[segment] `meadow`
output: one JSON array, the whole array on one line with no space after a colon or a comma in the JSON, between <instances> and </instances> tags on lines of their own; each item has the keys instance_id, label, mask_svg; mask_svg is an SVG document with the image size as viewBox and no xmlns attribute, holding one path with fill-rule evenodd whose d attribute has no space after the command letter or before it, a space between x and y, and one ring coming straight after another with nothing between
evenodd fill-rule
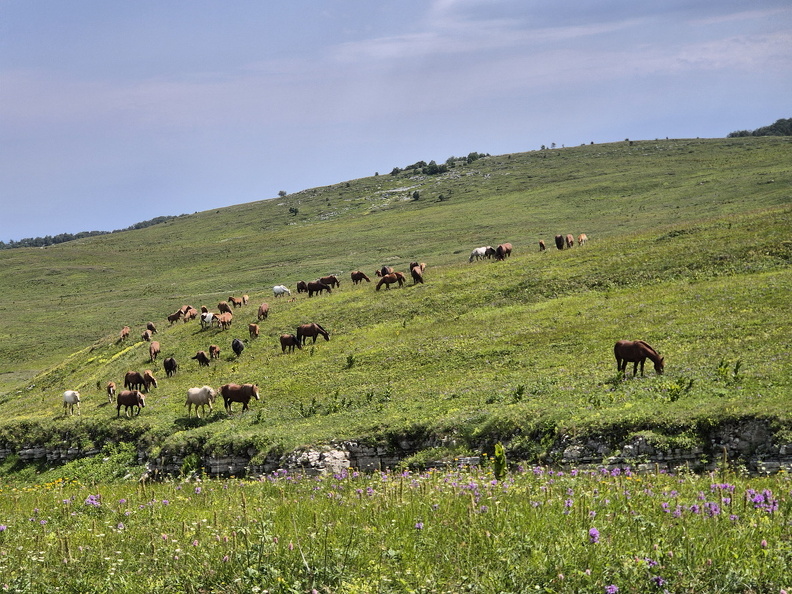
<instances>
[{"instance_id":1,"label":"meadow","mask_svg":"<svg viewBox=\"0 0 792 594\"><path fill-rule=\"evenodd\" d=\"M161 225L42 248L1 251L0 363L0 587L15 592L744 592L784 592L790 584L792 486L786 473L760 477L747 472L747 459L722 460L713 440L722 428L758 421L776 444L792 444L790 347L792 298L792 145L786 137L639 141L486 157L439 175L378 175L230 208L184 215ZM314 476L290 470L212 480L203 472L206 458L243 453L252 463L345 439L395 452L404 441L418 446L393 469ZM701 463L717 463L717 473L636 471L608 464L560 469L553 445L590 436L617 451L637 435L662 450L702 446ZM220 401L204 419L188 418L184 402L188 386L258 383L263 399L227 414ZM666 374L633 378L616 373L612 344L620 338L644 338L666 357ZM159 379L139 417L119 416L103 391L107 381L122 382L125 371L148 369ZM210 306L242 293L251 295L229 330L201 329L197 321L169 325L165 317L186 303ZM390 265L405 272L408 261L427 262L426 283L376 291L373 284L351 285L349 271ZM329 295L274 299L271 287L338 273L343 285ZM276 338L311 320L323 324L331 338L284 355ZM177 472L160 482L139 481L145 462L171 457L181 460ZM504 261L467 262L474 246L512 242L515 253ZM23 459L18 452L31 447L92 453L70 462ZM163 354L152 364L140 335L149 320L156 323ZM551 246L554 234L587 233L589 244L560 251ZM247 326L264 300L272 310L257 339L248 339ZM60 400L64 389L81 390L81 415L65 416ZM213 343L221 346L221 356L206 369L190 358ZM502 476L489 461L498 442L506 446L507 472ZM166 378L160 361L171 355L181 364L174 378ZM239 358L229 348L234 336L247 344ZM478 468L459 465L467 456L481 456ZM122 325L133 327L129 341L117 340Z\"/></svg>"},{"instance_id":2,"label":"meadow","mask_svg":"<svg viewBox=\"0 0 792 594\"><path fill-rule=\"evenodd\" d=\"M374 593L537 592L613 594L631 592L702 592L783 593L792 588L792 485L787 474L760 478L726 472L708 475L654 473L637 475L626 469L552 470L545 467L518 466L497 480L491 466L364 474L353 471L314 477L282 471L257 479L174 481L154 484L90 480L106 472L87 463L81 468L85 477L0 489L0 588L9 592L98 592L129 593L167 592ZM99 467L133 461L134 451L118 447Z\"/></svg>"}]
</instances>

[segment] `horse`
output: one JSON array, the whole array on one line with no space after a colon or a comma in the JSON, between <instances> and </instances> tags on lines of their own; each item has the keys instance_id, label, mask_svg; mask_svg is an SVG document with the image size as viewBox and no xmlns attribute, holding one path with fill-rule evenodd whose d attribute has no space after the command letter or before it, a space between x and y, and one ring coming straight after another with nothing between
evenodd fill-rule
<instances>
[{"instance_id":1,"label":"horse","mask_svg":"<svg viewBox=\"0 0 792 594\"><path fill-rule=\"evenodd\" d=\"M291 291L284 285L277 285L273 287L273 293L275 297L279 297L286 294L291 296Z\"/></svg>"},{"instance_id":2,"label":"horse","mask_svg":"<svg viewBox=\"0 0 792 594\"><path fill-rule=\"evenodd\" d=\"M415 267L419 268L421 273L425 272L426 267L426 263L412 262L409 264L409 268L411 269Z\"/></svg>"},{"instance_id":3,"label":"horse","mask_svg":"<svg viewBox=\"0 0 792 594\"><path fill-rule=\"evenodd\" d=\"M145 407L145 396L138 390L124 390L119 393L117 397L117 417L120 416L120 410L121 406L125 406L125 416L130 417L130 409L137 406L137 415L140 414L142 407Z\"/></svg>"},{"instance_id":4,"label":"horse","mask_svg":"<svg viewBox=\"0 0 792 594\"><path fill-rule=\"evenodd\" d=\"M298 326L296 336L297 340L303 344L306 344L308 337L313 337L313 342L315 345L316 340L319 335L323 336L326 341L330 341L329 333L317 323L309 323Z\"/></svg>"},{"instance_id":5,"label":"horse","mask_svg":"<svg viewBox=\"0 0 792 594\"><path fill-rule=\"evenodd\" d=\"M405 279L403 273L398 272L394 273L383 275L380 280L375 287L378 292L383 284L386 286L386 290L388 290L391 284L398 283L399 287L403 286Z\"/></svg>"},{"instance_id":6,"label":"horse","mask_svg":"<svg viewBox=\"0 0 792 594\"><path fill-rule=\"evenodd\" d=\"M150 362L155 362L161 350L159 341L152 341L149 346Z\"/></svg>"},{"instance_id":7,"label":"horse","mask_svg":"<svg viewBox=\"0 0 792 594\"><path fill-rule=\"evenodd\" d=\"M131 330L129 326L124 326L120 332L119 341L123 341L127 339Z\"/></svg>"},{"instance_id":8,"label":"horse","mask_svg":"<svg viewBox=\"0 0 792 594\"><path fill-rule=\"evenodd\" d=\"M218 303L218 311L220 314L225 313L233 313L232 310L227 301L222 301Z\"/></svg>"},{"instance_id":9,"label":"horse","mask_svg":"<svg viewBox=\"0 0 792 594\"><path fill-rule=\"evenodd\" d=\"M495 252L494 248L490 246L483 246L474 249L471 253L469 259L469 263L474 260L489 259Z\"/></svg>"},{"instance_id":10,"label":"horse","mask_svg":"<svg viewBox=\"0 0 792 594\"><path fill-rule=\"evenodd\" d=\"M410 270L411 275L413 280L413 285L417 284L419 281L422 285L424 283L422 269L419 264L414 264L416 265L411 265Z\"/></svg>"},{"instance_id":11,"label":"horse","mask_svg":"<svg viewBox=\"0 0 792 594\"><path fill-rule=\"evenodd\" d=\"M544 241L543 240L539 240L539 251L541 252L546 250L546 246Z\"/></svg>"},{"instance_id":12,"label":"horse","mask_svg":"<svg viewBox=\"0 0 792 594\"><path fill-rule=\"evenodd\" d=\"M171 325L180 319L183 314L182 310L177 310L177 311L167 316L167 319L170 324Z\"/></svg>"},{"instance_id":13,"label":"horse","mask_svg":"<svg viewBox=\"0 0 792 594\"><path fill-rule=\"evenodd\" d=\"M380 268L382 269L378 269L375 273L377 277L381 277L394 272L393 268L389 266L384 266Z\"/></svg>"},{"instance_id":14,"label":"horse","mask_svg":"<svg viewBox=\"0 0 792 594\"><path fill-rule=\"evenodd\" d=\"M207 311L200 314L200 322L202 329L210 328L215 320L216 321L219 317L217 314Z\"/></svg>"},{"instance_id":15,"label":"horse","mask_svg":"<svg viewBox=\"0 0 792 594\"><path fill-rule=\"evenodd\" d=\"M512 251L512 243L504 243L497 246L496 250L495 259L501 261L510 256Z\"/></svg>"},{"instance_id":16,"label":"horse","mask_svg":"<svg viewBox=\"0 0 792 594\"><path fill-rule=\"evenodd\" d=\"M307 284L306 282L301 280L296 283L296 290L298 294L301 293L307 293L308 291Z\"/></svg>"},{"instance_id":17,"label":"horse","mask_svg":"<svg viewBox=\"0 0 792 594\"><path fill-rule=\"evenodd\" d=\"M73 416L75 404L77 408L77 414L81 416L80 405L80 395L78 391L74 390L66 390L63 394L64 415L71 414Z\"/></svg>"},{"instance_id":18,"label":"horse","mask_svg":"<svg viewBox=\"0 0 792 594\"><path fill-rule=\"evenodd\" d=\"M155 334L157 334L157 330L153 322L148 322L147 325L147 329L151 331L152 335Z\"/></svg>"},{"instance_id":19,"label":"horse","mask_svg":"<svg viewBox=\"0 0 792 594\"><path fill-rule=\"evenodd\" d=\"M336 275L330 275L319 278L319 281L331 287L340 287L340 281Z\"/></svg>"},{"instance_id":20,"label":"horse","mask_svg":"<svg viewBox=\"0 0 792 594\"><path fill-rule=\"evenodd\" d=\"M555 235L554 239L555 241L556 246L558 250L563 250L564 248L564 237L561 235Z\"/></svg>"},{"instance_id":21,"label":"horse","mask_svg":"<svg viewBox=\"0 0 792 594\"><path fill-rule=\"evenodd\" d=\"M243 294L242 297L242 301L243 305L247 305L249 301L249 295L245 294Z\"/></svg>"},{"instance_id":22,"label":"horse","mask_svg":"<svg viewBox=\"0 0 792 594\"><path fill-rule=\"evenodd\" d=\"M219 316L218 321L219 327L223 330L227 330L231 326L233 318L233 314L229 312L225 312Z\"/></svg>"},{"instance_id":23,"label":"horse","mask_svg":"<svg viewBox=\"0 0 792 594\"><path fill-rule=\"evenodd\" d=\"M153 385L156 389L158 386L157 381L150 370L145 370L144 373L145 391L148 392L151 385Z\"/></svg>"},{"instance_id":24,"label":"horse","mask_svg":"<svg viewBox=\"0 0 792 594\"><path fill-rule=\"evenodd\" d=\"M370 282L370 278L366 274L361 271L357 270L358 271L352 271L350 275L352 281L355 286L365 280L366 282Z\"/></svg>"},{"instance_id":25,"label":"horse","mask_svg":"<svg viewBox=\"0 0 792 594\"><path fill-rule=\"evenodd\" d=\"M167 377L172 377L176 372L178 368L178 364L173 357L168 357L163 361L163 365L166 372Z\"/></svg>"},{"instance_id":26,"label":"horse","mask_svg":"<svg viewBox=\"0 0 792 594\"><path fill-rule=\"evenodd\" d=\"M640 363L641 375L644 376L644 363L648 357L654 364L655 371L659 375L663 373L664 369L664 357L660 356L652 347L642 340L633 341L621 340L614 344L614 353L617 363L617 370L626 374L626 367L628 362L634 362L633 376L637 375L637 368Z\"/></svg>"},{"instance_id":27,"label":"horse","mask_svg":"<svg viewBox=\"0 0 792 594\"><path fill-rule=\"evenodd\" d=\"M264 319L267 319L269 311L269 305L265 302L260 305L258 309L257 316L257 320L260 321Z\"/></svg>"},{"instance_id":28,"label":"horse","mask_svg":"<svg viewBox=\"0 0 792 594\"><path fill-rule=\"evenodd\" d=\"M183 321L186 323L191 320L195 319L198 315L198 311L194 308L191 308L184 313Z\"/></svg>"},{"instance_id":29,"label":"horse","mask_svg":"<svg viewBox=\"0 0 792 594\"><path fill-rule=\"evenodd\" d=\"M567 248L571 248L575 246L574 236L571 234L567 234L566 237L566 246Z\"/></svg>"},{"instance_id":30,"label":"horse","mask_svg":"<svg viewBox=\"0 0 792 594\"><path fill-rule=\"evenodd\" d=\"M583 233L578 236L577 240L578 246L582 246L584 244L588 241L588 236L584 233Z\"/></svg>"},{"instance_id":31,"label":"horse","mask_svg":"<svg viewBox=\"0 0 792 594\"><path fill-rule=\"evenodd\" d=\"M136 371L128 371L125 375L124 384L124 388L129 390L140 389L144 388L146 383L143 374Z\"/></svg>"},{"instance_id":32,"label":"horse","mask_svg":"<svg viewBox=\"0 0 792 594\"><path fill-rule=\"evenodd\" d=\"M219 359L220 355L220 349L218 345L211 344L209 348L209 355L211 359Z\"/></svg>"},{"instance_id":33,"label":"horse","mask_svg":"<svg viewBox=\"0 0 792 594\"><path fill-rule=\"evenodd\" d=\"M295 335L291 334L282 334L280 337L280 342L282 349L282 353L286 353L287 349L291 352L293 352L295 347L301 350L302 348L300 342Z\"/></svg>"},{"instance_id":34,"label":"horse","mask_svg":"<svg viewBox=\"0 0 792 594\"><path fill-rule=\"evenodd\" d=\"M231 345L232 349L238 358L241 355L245 347L244 343L239 338L233 338Z\"/></svg>"},{"instance_id":35,"label":"horse","mask_svg":"<svg viewBox=\"0 0 792 594\"><path fill-rule=\"evenodd\" d=\"M260 330L258 324L253 323L249 323L248 327L249 331L249 335L251 340L258 337L259 335Z\"/></svg>"},{"instance_id":36,"label":"horse","mask_svg":"<svg viewBox=\"0 0 792 594\"><path fill-rule=\"evenodd\" d=\"M108 403L111 403L116 392L116 386L115 382L109 381L106 387L106 389L108 397Z\"/></svg>"},{"instance_id":37,"label":"horse","mask_svg":"<svg viewBox=\"0 0 792 594\"><path fill-rule=\"evenodd\" d=\"M243 300L240 298L229 296L228 301L234 308L241 307L243 304Z\"/></svg>"},{"instance_id":38,"label":"horse","mask_svg":"<svg viewBox=\"0 0 792 594\"><path fill-rule=\"evenodd\" d=\"M142 333L141 338L144 341L148 342L150 341L152 336L151 331L147 329Z\"/></svg>"},{"instance_id":39,"label":"horse","mask_svg":"<svg viewBox=\"0 0 792 594\"><path fill-rule=\"evenodd\" d=\"M314 293L321 294L323 290L328 292L326 293L332 293L331 287L327 284L321 281L312 281L307 283L308 295L310 297L312 297Z\"/></svg>"},{"instance_id":40,"label":"horse","mask_svg":"<svg viewBox=\"0 0 792 594\"><path fill-rule=\"evenodd\" d=\"M255 398L256 400L260 400L259 395L258 386L254 384L246 384L240 385L231 383L221 386L220 392L224 400L225 409L229 414L232 412L231 407L232 402L241 402L243 405L243 410L249 410L249 402L251 398Z\"/></svg>"},{"instance_id":41,"label":"horse","mask_svg":"<svg viewBox=\"0 0 792 594\"><path fill-rule=\"evenodd\" d=\"M198 351L195 356L190 358L198 361L199 367L204 366L209 366L210 360L205 351Z\"/></svg>"},{"instance_id":42,"label":"horse","mask_svg":"<svg viewBox=\"0 0 792 594\"><path fill-rule=\"evenodd\" d=\"M187 399L184 405L188 407L188 418L190 418L192 407L195 406L196 415L199 419L201 417L197 407L201 406L203 412L205 413L205 407L208 406L211 414L213 410L212 404L216 397L215 391L210 387L206 385L200 388L196 387L187 389Z\"/></svg>"}]
</instances>

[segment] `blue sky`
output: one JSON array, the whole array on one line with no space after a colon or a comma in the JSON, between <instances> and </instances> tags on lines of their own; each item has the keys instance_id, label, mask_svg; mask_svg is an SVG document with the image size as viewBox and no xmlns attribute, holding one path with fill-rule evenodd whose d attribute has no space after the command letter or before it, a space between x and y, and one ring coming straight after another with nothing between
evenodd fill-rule
<instances>
[{"instance_id":1,"label":"blue sky","mask_svg":"<svg viewBox=\"0 0 792 594\"><path fill-rule=\"evenodd\" d=\"M451 0L383 2L368 0L214 1L0 0L0 240L120 228L162 215L177 215L275 197L282 190L292 192L390 171L421 160L441 161L475 151L498 154L536 150L543 144L571 145L669 137L723 137L735 130L756 128L792 116L792 4L787 0L705 0L642 2L619 0Z\"/></svg>"}]
</instances>

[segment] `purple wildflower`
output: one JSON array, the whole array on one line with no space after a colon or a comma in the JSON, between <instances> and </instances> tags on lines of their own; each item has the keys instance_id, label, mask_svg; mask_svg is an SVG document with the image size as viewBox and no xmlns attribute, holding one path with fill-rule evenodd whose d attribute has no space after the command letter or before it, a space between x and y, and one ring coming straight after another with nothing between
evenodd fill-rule
<instances>
[{"instance_id":1,"label":"purple wildflower","mask_svg":"<svg viewBox=\"0 0 792 594\"><path fill-rule=\"evenodd\" d=\"M667 581L660 576L655 576L651 578L651 580L656 587L662 587L666 582Z\"/></svg>"},{"instance_id":2,"label":"purple wildflower","mask_svg":"<svg viewBox=\"0 0 792 594\"><path fill-rule=\"evenodd\" d=\"M414 526L416 530L422 530L424 527L424 523L419 521Z\"/></svg>"},{"instance_id":3,"label":"purple wildflower","mask_svg":"<svg viewBox=\"0 0 792 594\"><path fill-rule=\"evenodd\" d=\"M619 590L618 586L612 584L605 587L605 594L616 594Z\"/></svg>"},{"instance_id":4,"label":"purple wildflower","mask_svg":"<svg viewBox=\"0 0 792 594\"><path fill-rule=\"evenodd\" d=\"M589 543L594 544L598 543L600 534L598 530L595 528L591 528L589 531Z\"/></svg>"}]
</instances>

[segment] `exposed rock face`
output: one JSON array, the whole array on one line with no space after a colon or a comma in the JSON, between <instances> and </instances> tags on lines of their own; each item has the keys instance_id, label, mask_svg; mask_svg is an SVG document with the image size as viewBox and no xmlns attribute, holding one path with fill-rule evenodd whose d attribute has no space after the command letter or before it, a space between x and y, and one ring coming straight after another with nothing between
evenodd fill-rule
<instances>
[{"instance_id":1,"label":"exposed rock face","mask_svg":"<svg viewBox=\"0 0 792 594\"><path fill-rule=\"evenodd\" d=\"M748 420L715 428L705 441L685 448L665 446L653 443L645 436L637 436L615 445L597 437L583 437L559 436L546 454L546 464L564 467L630 467L636 471L672 470L683 465L697 472L713 470L725 463L743 465L751 473L792 472L792 443L776 443L768 426L760 420ZM368 446L349 441L294 451L284 455L270 454L262 460L257 459L258 452L250 450L223 457L204 456L201 462L205 472L213 477L234 476L261 476L283 469L300 471L310 474L338 474L351 468L367 472L394 468L404 459L424 450L442 445L454 445L452 440L440 441L433 439L421 441L403 439L392 447ZM66 446L47 448L31 443L22 448L13 448L6 444L0 444L0 461L15 452L22 461L46 460L52 463L62 463L78 458L100 454L99 450L82 450ZM139 461L147 463L150 475L179 475L182 471L186 454L177 452L164 452L156 458L149 458L142 450L138 455ZM477 456L456 460L454 464L473 465L480 463ZM443 466L446 462L438 461L432 465ZM480 444L481 450L488 444Z\"/></svg>"}]
</instances>

